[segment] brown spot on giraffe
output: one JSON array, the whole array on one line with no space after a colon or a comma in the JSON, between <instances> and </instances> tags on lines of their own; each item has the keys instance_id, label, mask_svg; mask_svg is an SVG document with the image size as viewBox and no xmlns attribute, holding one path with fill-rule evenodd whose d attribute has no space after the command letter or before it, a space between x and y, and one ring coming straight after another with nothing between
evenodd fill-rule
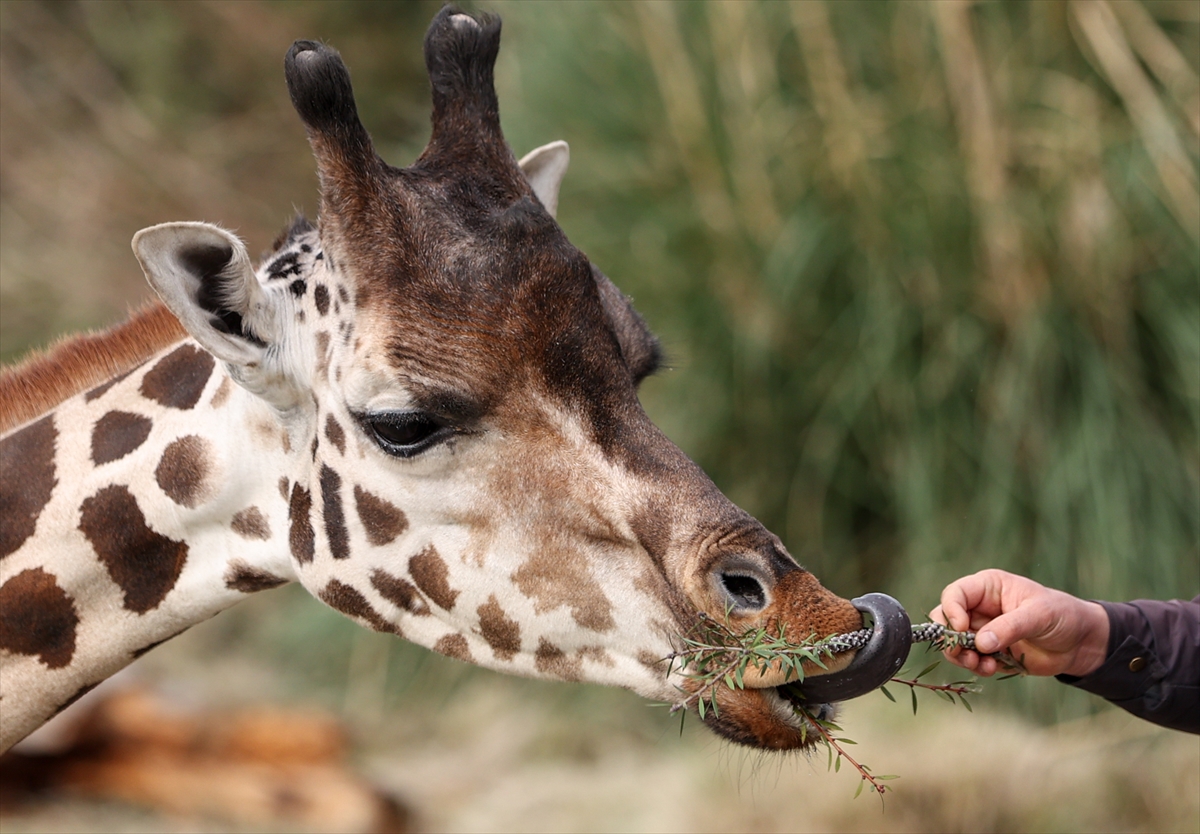
<instances>
[{"instance_id":1,"label":"brown spot on giraffe","mask_svg":"<svg viewBox=\"0 0 1200 834\"><path fill-rule=\"evenodd\" d=\"M353 492L356 511L365 530L369 543L375 546L382 546L390 543L408 528L408 522L406 516L400 509L389 502L372 494L356 485Z\"/></svg>"},{"instance_id":2,"label":"brown spot on giraffe","mask_svg":"<svg viewBox=\"0 0 1200 834\"><path fill-rule=\"evenodd\" d=\"M554 549L538 549L513 575L513 579L520 591L534 601L536 611L540 613L564 606L569 607L573 618L580 626L600 633L615 628L612 612L613 606L601 586L591 574L584 557L570 548Z\"/></svg>"},{"instance_id":3,"label":"brown spot on giraffe","mask_svg":"<svg viewBox=\"0 0 1200 834\"><path fill-rule=\"evenodd\" d=\"M189 508L195 508L211 497L216 488L210 478L213 447L210 442L196 435L188 435L171 442L166 448L155 471L156 481L165 494L176 503Z\"/></svg>"},{"instance_id":4,"label":"brown spot on giraffe","mask_svg":"<svg viewBox=\"0 0 1200 834\"><path fill-rule=\"evenodd\" d=\"M579 681L582 677L582 661L577 658L570 658L559 648L542 636L535 654L535 665L539 672L567 681Z\"/></svg>"},{"instance_id":5,"label":"brown spot on giraffe","mask_svg":"<svg viewBox=\"0 0 1200 834\"><path fill-rule=\"evenodd\" d=\"M327 416L325 423L325 436L341 454L345 454L345 433L333 414Z\"/></svg>"},{"instance_id":6,"label":"brown spot on giraffe","mask_svg":"<svg viewBox=\"0 0 1200 834\"><path fill-rule=\"evenodd\" d=\"M282 427L275 420L268 419L255 420L250 423L249 427L259 445L269 447L277 443L282 444L281 437L283 433Z\"/></svg>"},{"instance_id":7,"label":"brown spot on giraffe","mask_svg":"<svg viewBox=\"0 0 1200 834\"><path fill-rule=\"evenodd\" d=\"M480 621L480 632L499 660L511 660L521 648L520 625L505 613L496 596L492 594L484 605L479 606L477 611Z\"/></svg>"},{"instance_id":8,"label":"brown spot on giraffe","mask_svg":"<svg viewBox=\"0 0 1200 834\"><path fill-rule=\"evenodd\" d=\"M216 409L222 408L227 401L232 389L233 384L226 375L221 381L213 395L210 401L210 407Z\"/></svg>"},{"instance_id":9,"label":"brown spot on giraffe","mask_svg":"<svg viewBox=\"0 0 1200 834\"><path fill-rule=\"evenodd\" d=\"M580 658L589 660L607 667L613 667L614 663L613 659L606 649L601 646L584 646L577 650L577 654Z\"/></svg>"},{"instance_id":10,"label":"brown spot on giraffe","mask_svg":"<svg viewBox=\"0 0 1200 834\"><path fill-rule=\"evenodd\" d=\"M301 565L313 561L315 547L315 536L311 522L311 493L297 483L293 485L289 505L290 528L289 533L289 544L292 555Z\"/></svg>"},{"instance_id":11,"label":"brown spot on giraffe","mask_svg":"<svg viewBox=\"0 0 1200 834\"><path fill-rule=\"evenodd\" d=\"M322 465L320 477L324 522L332 556L336 559L345 559L350 557L348 532L345 521L340 492L341 478L335 471L326 465Z\"/></svg>"},{"instance_id":12,"label":"brown spot on giraffe","mask_svg":"<svg viewBox=\"0 0 1200 834\"><path fill-rule=\"evenodd\" d=\"M394 576L380 569L374 569L371 574L370 580L373 587L387 600L402 609L419 616L426 616L430 614L430 609L428 604L412 583L403 578Z\"/></svg>"},{"instance_id":13,"label":"brown spot on giraffe","mask_svg":"<svg viewBox=\"0 0 1200 834\"><path fill-rule=\"evenodd\" d=\"M468 663L473 663L474 659L470 651L466 638L460 634L447 634L437 640L433 647L434 651L451 658Z\"/></svg>"},{"instance_id":14,"label":"brown spot on giraffe","mask_svg":"<svg viewBox=\"0 0 1200 834\"><path fill-rule=\"evenodd\" d=\"M51 670L68 666L74 656L79 619L72 599L58 584L55 576L39 568L22 570L0 586L0 649L27 656L35 656Z\"/></svg>"},{"instance_id":15,"label":"brown spot on giraffe","mask_svg":"<svg viewBox=\"0 0 1200 834\"><path fill-rule=\"evenodd\" d=\"M183 344L161 359L144 376L139 390L145 396L164 406L184 410L190 409L196 405L215 367L215 360L209 353L193 345Z\"/></svg>"},{"instance_id":16,"label":"brown spot on giraffe","mask_svg":"<svg viewBox=\"0 0 1200 834\"><path fill-rule=\"evenodd\" d=\"M157 607L174 587L187 559L188 547L186 543L173 540L156 532L149 527L132 493L124 486L109 486L83 501L79 527L91 544L112 579L122 589L125 609L143 614Z\"/></svg>"},{"instance_id":17,"label":"brown spot on giraffe","mask_svg":"<svg viewBox=\"0 0 1200 834\"><path fill-rule=\"evenodd\" d=\"M354 588L335 579L330 581L318 595L323 602L342 613L365 622L374 630L403 636L399 626L387 620L374 610L364 596Z\"/></svg>"},{"instance_id":18,"label":"brown spot on giraffe","mask_svg":"<svg viewBox=\"0 0 1200 834\"><path fill-rule=\"evenodd\" d=\"M657 673L664 673L668 665L666 659L647 649L640 649L637 654L637 660L645 667Z\"/></svg>"},{"instance_id":19,"label":"brown spot on giraffe","mask_svg":"<svg viewBox=\"0 0 1200 834\"><path fill-rule=\"evenodd\" d=\"M128 370L115 376L111 379L87 391L84 397L85 402L90 402L102 396L114 386L128 377L136 368L131 368Z\"/></svg>"},{"instance_id":20,"label":"brown spot on giraffe","mask_svg":"<svg viewBox=\"0 0 1200 834\"><path fill-rule=\"evenodd\" d=\"M257 567L251 565L239 558L233 558L228 564L223 577L224 584L227 588L249 594L271 589L286 584L288 580Z\"/></svg>"},{"instance_id":21,"label":"brown spot on giraffe","mask_svg":"<svg viewBox=\"0 0 1200 834\"><path fill-rule=\"evenodd\" d=\"M279 478L278 484L278 488L281 496L284 501L289 501L290 485L286 476Z\"/></svg>"},{"instance_id":22,"label":"brown spot on giraffe","mask_svg":"<svg viewBox=\"0 0 1200 834\"><path fill-rule=\"evenodd\" d=\"M236 533L246 539L269 540L271 536L269 522L260 509L255 506L250 506L236 513L231 520L231 529Z\"/></svg>"},{"instance_id":23,"label":"brown spot on giraffe","mask_svg":"<svg viewBox=\"0 0 1200 834\"><path fill-rule=\"evenodd\" d=\"M460 592L450 587L448 579L449 571L445 562L433 546L429 545L419 553L409 559L409 573L415 583L425 596L446 611L452 611Z\"/></svg>"},{"instance_id":24,"label":"brown spot on giraffe","mask_svg":"<svg viewBox=\"0 0 1200 834\"><path fill-rule=\"evenodd\" d=\"M0 441L0 509L0 558L6 557L17 550L34 533L39 516L51 497L57 482L54 459L57 434L52 415L48 415Z\"/></svg>"},{"instance_id":25,"label":"brown spot on giraffe","mask_svg":"<svg viewBox=\"0 0 1200 834\"><path fill-rule=\"evenodd\" d=\"M330 295L328 289L324 283L316 283L314 290L314 300L319 314L323 317L328 313L330 302Z\"/></svg>"},{"instance_id":26,"label":"brown spot on giraffe","mask_svg":"<svg viewBox=\"0 0 1200 834\"><path fill-rule=\"evenodd\" d=\"M149 436L153 423L148 417L123 411L114 411L104 414L94 425L91 437L91 455L93 463L98 466L120 459L142 445Z\"/></svg>"},{"instance_id":27,"label":"brown spot on giraffe","mask_svg":"<svg viewBox=\"0 0 1200 834\"><path fill-rule=\"evenodd\" d=\"M316 334L315 340L316 344L316 350L317 372L318 377L325 377L328 373L330 358L330 346L331 338L329 333L325 331L321 331Z\"/></svg>"}]
</instances>

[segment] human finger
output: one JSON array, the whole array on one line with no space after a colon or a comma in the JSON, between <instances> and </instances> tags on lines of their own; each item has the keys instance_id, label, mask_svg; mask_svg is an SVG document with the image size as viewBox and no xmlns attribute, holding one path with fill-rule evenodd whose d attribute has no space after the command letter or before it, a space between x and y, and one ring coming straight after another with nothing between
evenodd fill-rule
<instances>
[{"instance_id":1,"label":"human finger","mask_svg":"<svg viewBox=\"0 0 1200 834\"><path fill-rule=\"evenodd\" d=\"M943 653L947 660L955 665L973 672L978 665L980 660L978 653L961 647L945 650L944 649Z\"/></svg>"},{"instance_id":2,"label":"human finger","mask_svg":"<svg viewBox=\"0 0 1200 834\"><path fill-rule=\"evenodd\" d=\"M978 664L975 670L978 675L985 677L992 677L999 669L999 662L993 657L984 655L980 656Z\"/></svg>"},{"instance_id":3,"label":"human finger","mask_svg":"<svg viewBox=\"0 0 1200 834\"><path fill-rule=\"evenodd\" d=\"M965 590L961 585L964 580L959 580L945 587L942 593L940 605L934 609L935 614L939 617L938 621L956 631L962 631L968 629L971 618L967 606L967 596Z\"/></svg>"}]
</instances>

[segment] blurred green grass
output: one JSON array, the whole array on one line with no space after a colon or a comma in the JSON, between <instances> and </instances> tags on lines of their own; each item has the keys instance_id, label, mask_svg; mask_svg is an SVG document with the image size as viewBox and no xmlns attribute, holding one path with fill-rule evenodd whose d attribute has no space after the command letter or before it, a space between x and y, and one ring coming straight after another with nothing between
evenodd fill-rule
<instances>
[{"instance_id":1,"label":"blurred green grass","mask_svg":"<svg viewBox=\"0 0 1200 834\"><path fill-rule=\"evenodd\" d=\"M573 147L559 218L572 240L625 290L664 340L672 368L644 385L647 410L732 498L781 535L797 557L844 597L879 589L899 597L915 615L933 606L945 582L983 567L1002 566L1088 598L1191 597L1200 585L1200 83L1200 16L1194 3L946 3L478 3L506 19L497 78L505 130L517 154L558 137ZM0 352L5 361L66 331L111 323L148 292L127 246L137 228L175 218L223 222L263 250L296 208L316 209L313 164L282 83L281 56L295 37L321 37L341 50L353 72L361 115L388 161L406 165L425 144L428 105L419 38L439 3L5 2L0 5ZM222 617L224 638L272 655L299 686L387 711L423 690L447 698L475 674L399 642L382 648L294 592ZM1047 722L1096 707L1053 682L1028 682L997 694Z\"/></svg>"}]
</instances>

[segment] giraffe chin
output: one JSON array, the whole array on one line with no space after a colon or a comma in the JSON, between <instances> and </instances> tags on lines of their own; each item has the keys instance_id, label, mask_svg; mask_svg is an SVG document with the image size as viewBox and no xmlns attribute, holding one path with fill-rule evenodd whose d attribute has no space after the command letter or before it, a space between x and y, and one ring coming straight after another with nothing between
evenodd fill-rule
<instances>
[{"instance_id":1,"label":"giraffe chin","mask_svg":"<svg viewBox=\"0 0 1200 834\"><path fill-rule=\"evenodd\" d=\"M821 736L802 714L795 709L793 700L779 687L737 690L723 689L717 695L718 711L705 714L704 722L712 731L732 742L761 750L784 751L805 749L817 743ZM832 704L809 704L805 707L815 717L822 720L833 720L838 709Z\"/></svg>"}]
</instances>

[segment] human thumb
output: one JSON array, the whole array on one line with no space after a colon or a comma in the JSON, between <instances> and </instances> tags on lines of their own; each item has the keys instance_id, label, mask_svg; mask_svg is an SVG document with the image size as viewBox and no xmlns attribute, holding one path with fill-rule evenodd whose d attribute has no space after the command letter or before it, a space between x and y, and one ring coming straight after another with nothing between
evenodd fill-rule
<instances>
[{"instance_id":1,"label":"human thumb","mask_svg":"<svg viewBox=\"0 0 1200 834\"><path fill-rule=\"evenodd\" d=\"M993 653L1011 645L1019 640L1031 637L1036 633L1036 622L1031 612L1018 608L991 621L976 634L975 643L977 650L984 653Z\"/></svg>"}]
</instances>

